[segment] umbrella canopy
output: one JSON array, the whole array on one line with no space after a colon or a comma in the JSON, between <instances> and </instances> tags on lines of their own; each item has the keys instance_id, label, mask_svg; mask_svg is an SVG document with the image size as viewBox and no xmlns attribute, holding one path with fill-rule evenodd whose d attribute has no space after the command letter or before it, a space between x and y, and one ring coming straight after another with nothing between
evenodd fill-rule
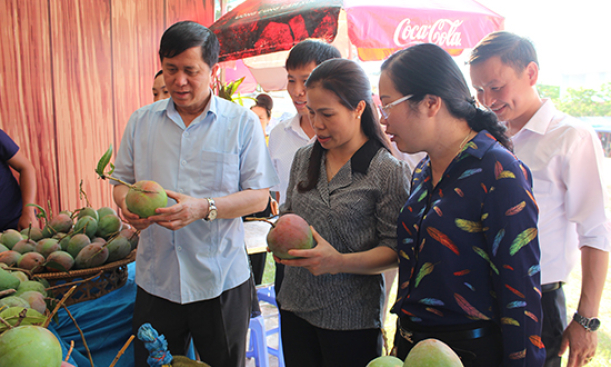
<instances>
[{"instance_id":1,"label":"umbrella canopy","mask_svg":"<svg viewBox=\"0 0 611 367\"><path fill-rule=\"evenodd\" d=\"M219 61L242 60L265 91L276 90L285 87L286 73L282 70L288 51L299 42L308 38L318 38L334 44L345 57L352 58L354 49L362 61L383 60L397 50L419 43L435 43L453 55L458 55L464 48L472 48L488 33L504 28L504 18L472 0L260 0L246 0L211 25L210 29L217 35L221 47ZM222 64L234 68L236 76L240 75L234 62Z\"/></svg>"},{"instance_id":2,"label":"umbrella canopy","mask_svg":"<svg viewBox=\"0 0 611 367\"><path fill-rule=\"evenodd\" d=\"M394 51L416 43L429 42L434 43L447 50L459 50L472 47L487 34L493 31L503 29L504 18L472 0L270 0L247 0L210 25L210 29L218 36L221 47L220 61L235 60L290 49L299 42L307 38L319 38L332 42L338 35L338 21L341 10L345 11L347 22L347 38L358 50L359 58L364 61L383 59Z\"/></svg>"}]
</instances>

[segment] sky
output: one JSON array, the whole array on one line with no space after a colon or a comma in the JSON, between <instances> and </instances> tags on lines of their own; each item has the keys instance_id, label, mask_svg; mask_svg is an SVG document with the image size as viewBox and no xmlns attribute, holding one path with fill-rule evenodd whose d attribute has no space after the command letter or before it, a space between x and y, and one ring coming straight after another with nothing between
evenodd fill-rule
<instances>
[{"instance_id":1,"label":"sky","mask_svg":"<svg viewBox=\"0 0 611 367\"><path fill-rule=\"evenodd\" d=\"M544 84L551 84L558 85L561 81L561 74L597 73L606 72L611 82L611 0L579 0L575 1L555 0L476 0L481 4L505 17L505 29L531 39L538 53L540 68L540 82Z\"/></svg>"}]
</instances>

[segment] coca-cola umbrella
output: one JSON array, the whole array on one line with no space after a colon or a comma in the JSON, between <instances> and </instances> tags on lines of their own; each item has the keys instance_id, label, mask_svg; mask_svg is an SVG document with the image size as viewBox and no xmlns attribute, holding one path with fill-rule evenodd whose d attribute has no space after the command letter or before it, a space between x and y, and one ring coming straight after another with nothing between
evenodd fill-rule
<instances>
[{"instance_id":1,"label":"coca-cola umbrella","mask_svg":"<svg viewBox=\"0 0 611 367\"><path fill-rule=\"evenodd\" d=\"M210 29L218 36L221 47L220 61L244 59L290 49L299 42L307 38L319 38L331 42L345 44L348 49L339 51L349 55L351 46L355 47L359 58L364 61L382 60L395 51L417 43L433 42L456 56L462 49L474 47L489 32L503 29L504 18L473 0L283 0L246 0L211 25ZM340 30L343 17L339 13L345 13L345 32ZM250 67L249 62L245 59L245 64Z\"/></svg>"}]
</instances>

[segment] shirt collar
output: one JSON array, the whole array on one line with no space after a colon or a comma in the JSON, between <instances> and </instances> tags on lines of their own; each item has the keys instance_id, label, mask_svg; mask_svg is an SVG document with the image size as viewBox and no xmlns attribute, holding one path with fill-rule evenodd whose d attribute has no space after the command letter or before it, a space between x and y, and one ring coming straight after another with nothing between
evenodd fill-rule
<instances>
[{"instance_id":1,"label":"shirt collar","mask_svg":"<svg viewBox=\"0 0 611 367\"><path fill-rule=\"evenodd\" d=\"M156 111L161 111L166 110L167 116L171 119L178 125L184 129L186 129L185 125L176 109L175 104L171 97L166 99L165 99L163 103L157 102L160 106L156 106ZM214 116L218 116L219 107L217 99L218 97L214 95L213 91L210 89L211 97L209 101L202 112L197 118L193 120L189 126L190 127L202 121L207 117L210 111Z\"/></svg>"},{"instance_id":2,"label":"shirt collar","mask_svg":"<svg viewBox=\"0 0 611 367\"><path fill-rule=\"evenodd\" d=\"M378 141L373 139L369 139L362 147L358 149L351 158L351 168L353 173L358 172L364 174L366 174L372 160L376 154L383 145Z\"/></svg>"},{"instance_id":3,"label":"shirt collar","mask_svg":"<svg viewBox=\"0 0 611 367\"><path fill-rule=\"evenodd\" d=\"M553 103L550 99L542 99L543 103L537 112L536 112L522 129L523 130L529 130L536 133L540 135L544 135L553 119L556 110Z\"/></svg>"},{"instance_id":4,"label":"shirt collar","mask_svg":"<svg viewBox=\"0 0 611 367\"><path fill-rule=\"evenodd\" d=\"M482 130L470 141L466 144L464 149L462 153L458 157L459 160L463 158L463 155L468 154L477 158L481 160L485 153L498 141L486 130Z\"/></svg>"}]
</instances>

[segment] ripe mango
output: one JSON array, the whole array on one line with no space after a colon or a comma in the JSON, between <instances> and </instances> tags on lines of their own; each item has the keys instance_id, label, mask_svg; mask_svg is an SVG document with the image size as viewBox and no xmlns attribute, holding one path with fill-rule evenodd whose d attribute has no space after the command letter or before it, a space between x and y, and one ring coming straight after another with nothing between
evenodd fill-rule
<instances>
[{"instance_id":1,"label":"ripe mango","mask_svg":"<svg viewBox=\"0 0 611 367\"><path fill-rule=\"evenodd\" d=\"M12 229L8 229L3 232L1 237L0 238L0 243L6 246L9 250L13 248L15 244L23 239L21 233L16 230Z\"/></svg>"},{"instance_id":2,"label":"ripe mango","mask_svg":"<svg viewBox=\"0 0 611 367\"><path fill-rule=\"evenodd\" d=\"M109 254L109 250L100 243L99 242L95 242L90 244L85 247L80 251L75 259L75 268L81 269L97 267L105 263L108 258Z\"/></svg>"},{"instance_id":3,"label":"ripe mango","mask_svg":"<svg viewBox=\"0 0 611 367\"><path fill-rule=\"evenodd\" d=\"M314 241L311 230L307 222L302 218L295 214L286 214L281 216L270 230L267 237L268 246L275 256L282 259L294 259L295 257L288 254L289 249L310 249L314 247Z\"/></svg>"},{"instance_id":4,"label":"ripe mango","mask_svg":"<svg viewBox=\"0 0 611 367\"><path fill-rule=\"evenodd\" d=\"M134 183L134 188L130 188L125 199L128 210L133 213L138 215L142 218L147 218L154 215L157 208L166 207L167 205L167 194L161 185L154 181L144 180Z\"/></svg>"}]
</instances>

